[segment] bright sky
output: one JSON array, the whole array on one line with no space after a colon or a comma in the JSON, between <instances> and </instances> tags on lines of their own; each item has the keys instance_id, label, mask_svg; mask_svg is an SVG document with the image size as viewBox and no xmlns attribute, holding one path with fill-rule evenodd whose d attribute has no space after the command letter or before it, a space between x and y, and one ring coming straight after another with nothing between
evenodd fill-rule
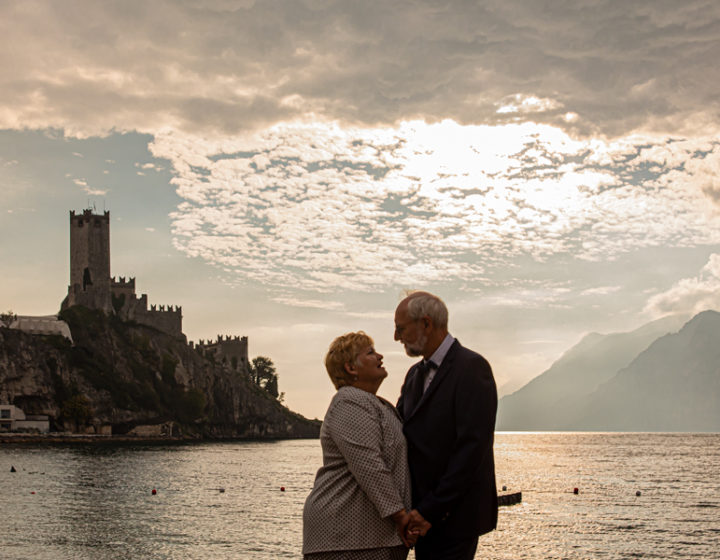
<instances>
[{"instance_id":1,"label":"bright sky","mask_svg":"<svg viewBox=\"0 0 720 560\"><path fill-rule=\"evenodd\" d=\"M191 341L229 334L249 336L250 356L267 355L276 363L288 406L306 416L322 418L333 390L321 363L330 341L339 334L361 328L373 336L391 374L379 393L394 401L411 360L393 340L393 310L407 288L439 293L449 306L451 333L491 360L501 394L512 392L539 374L587 332L627 331L668 313L691 314L720 304L720 4L703 1L580 1L569 3L502 0L472 3L426 1L356 2L351 0L46 2L0 2L0 258L3 268L0 310L36 316L57 312L69 282L68 211L93 207L111 212L112 274L135 278L151 303L183 306L185 331Z\"/></svg>"}]
</instances>

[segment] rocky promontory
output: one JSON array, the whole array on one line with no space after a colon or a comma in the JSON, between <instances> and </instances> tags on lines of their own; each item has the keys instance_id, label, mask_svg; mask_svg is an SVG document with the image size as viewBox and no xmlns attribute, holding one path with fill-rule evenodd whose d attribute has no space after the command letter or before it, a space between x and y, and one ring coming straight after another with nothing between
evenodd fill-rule
<instances>
[{"instance_id":1,"label":"rocky promontory","mask_svg":"<svg viewBox=\"0 0 720 560\"><path fill-rule=\"evenodd\" d=\"M307 419L293 412L251 380L245 365L217 363L215 357L177 337L172 336L150 326L120 320L101 311L75 306L63 311L60 316L70 327L73 342L59 335L39 335L0 327L0 402L15 405L27 415L45 415L49 417L51 432L121 436L222 439L231 438L313 438L319 435L320 421Z\"/></svg>"}]
</instances>

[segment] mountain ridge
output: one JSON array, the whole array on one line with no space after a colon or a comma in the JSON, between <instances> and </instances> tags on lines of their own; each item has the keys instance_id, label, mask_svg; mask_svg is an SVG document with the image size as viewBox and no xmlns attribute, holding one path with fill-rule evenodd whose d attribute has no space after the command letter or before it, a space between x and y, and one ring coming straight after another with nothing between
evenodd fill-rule
<instances>
[{"instance_id":1,"label":"mountain ridge","mask_svg":"<svg viewBox=\"0 0 720 560\"><path fill-rule=\"evenodd\" d=\"M660 337L615 376L603 384L592 394L578 402L574 417L569 418L566 428L587 430L676 431L720 431L720 312L707 310L698 314L685 324L680 331Z\"/></svg>"},{"instance_id":2,"label":"mountain ridge","mask_svg":"<svg viewBox=\"0 0 720 560\"><path fill-rule=\"evenodd\" d=\"M655 359L657 370L663 372L661 379L671 378L674 371L684 372L696 378L703 372L705 386L710 387L710 395L720 396L708 371L712 370L715 358L714 347L720 348L720 321L718 312L707 310L686 321L683 316L672 316L651 322L633 331L606 335L591 333L566 352L547 370L514 393L501 398L499 403L497 430L631 430L670 429L720 429L720 422L687 421L682 415L676 413L673 422L659 421L660 410L652 409L653 413L642 421L630 412L634 409L640 411L648 409L639 405L649 398L665 402L651 386L658 381L644 378L647 388L633 385L633 379L650 366L645 365L639 370L635 362L644 355L641 365ZM702 349L700 364L695 364L693 352ZM693 390L703 394L703 388L690 384ZM622 382L613 382L623 371ZM623 397L622 391L635 399ZM675 410L664 402L665 409Z\"/></svg>"}]
</instances>

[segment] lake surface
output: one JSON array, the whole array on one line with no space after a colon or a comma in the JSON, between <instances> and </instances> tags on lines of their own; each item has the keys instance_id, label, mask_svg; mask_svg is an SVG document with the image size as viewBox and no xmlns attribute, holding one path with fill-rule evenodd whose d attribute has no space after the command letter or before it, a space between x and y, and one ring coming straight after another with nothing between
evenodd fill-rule
<instances>
[{"instance_id":1,"label":"lake surface","mask_svg":"<svg viewBox=\"0 0 720 560\"><path fill-rule=\"evenodd\" d=\"M47 446L1 445L0 450L0 556L3 560L206 559L272 559L301 557L302 507L322 458L318 439L256 443L244 442L179 445L99 445ZM720 434L497 433L495 447L499 488L523 492L523 503L500 509L498 531L481 537L477 559L720 558Z\"/></svg>"}]
</instances>

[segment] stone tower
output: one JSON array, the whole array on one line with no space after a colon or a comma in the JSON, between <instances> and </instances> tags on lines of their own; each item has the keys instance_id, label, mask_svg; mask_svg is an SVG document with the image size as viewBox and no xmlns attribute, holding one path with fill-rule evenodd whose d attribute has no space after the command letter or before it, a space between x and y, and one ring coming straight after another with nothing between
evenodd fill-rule
<instances>
[{"instance_id":1,"label":"stone tower","mask_svg":"<svg viewBox=\"0 0 720 560\"><path fill-rule=\"evenodd\" d=\"M105 211L103 215L95 215L90 209L86 209L80 214L76 215L74 211L70 211L70 284L68 290L68 295L62 306L63 309L76 305L81 305L93 309L100 309L109 314L112 310L110 264L110 241L109 228L110 222L109 211Z\"/></svg>"}]
</instances>

